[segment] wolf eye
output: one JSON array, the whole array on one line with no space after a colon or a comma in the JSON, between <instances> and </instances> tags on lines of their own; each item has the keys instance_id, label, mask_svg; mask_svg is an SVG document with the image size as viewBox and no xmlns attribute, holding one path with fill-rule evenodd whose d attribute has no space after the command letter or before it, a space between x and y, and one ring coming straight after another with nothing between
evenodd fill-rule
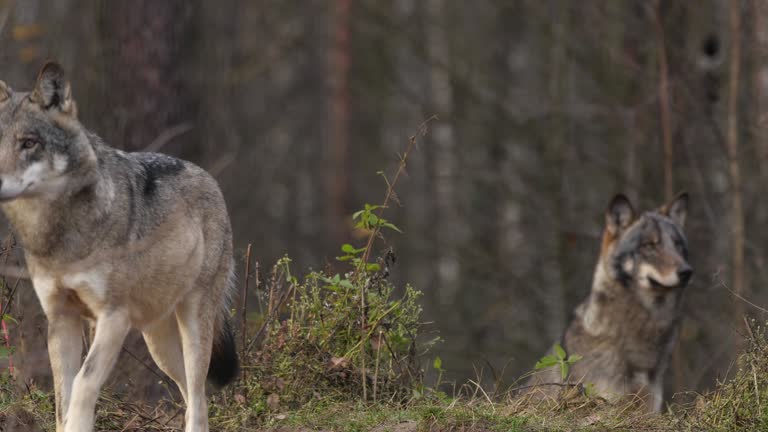
<instances>
[{"instance_id":1,"label":"wolf eye","mask_svg":"<svg viewBox=\"0 0 768 432\"><path fill-rule=\"evenodd\" d=\"M30 138L24 138L23 140L22 138L20 145L23 150L31 149L38 145L38 141L34 139Z\"/></svg>"}]
</instances>

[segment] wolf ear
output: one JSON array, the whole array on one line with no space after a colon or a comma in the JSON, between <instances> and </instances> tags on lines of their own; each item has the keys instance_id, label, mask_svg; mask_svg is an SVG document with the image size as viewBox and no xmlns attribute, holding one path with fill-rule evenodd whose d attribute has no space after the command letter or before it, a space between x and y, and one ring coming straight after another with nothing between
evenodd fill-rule
<instances>
[{"instance_id":1,"label":"wolf ear","mask_svg":"<svg viewBox=\"0 0 768 432\"><path fill-rule=\"evenodd\" d=\"M10 91L7 86L6 83L1 80L0 81L0 103L4 102L10 98Z\"/></svg>"},{"instance_id":2,"label":"wolf ear","mask_svg":"<svg viewBox=\"0 0 768 432\"><path fill-rule=\"evenodd\" d=\"M43 67L39 73L35 87L29 98L45 110L56 109L63 113L76 117L76 112L75 104L71 96L71 89L69 81L66 79L63 68L57 63L53 62L48 62Z\"/></svg>"},{"instance_id":3,"label":"wolf ear","mask_svg":"<svg viewBox=\"0 0 768 432\"><path fill-rule=\"evenodd\" d=\"M659 208L659 213L668 217L681 227L684 226L687 213L688 210L689 196L687 192L680 192L671 202L666 204Z\"/></svg>"},{"instance_id":4,"label":"wolf ear","mask_svg":"<svg viewBox=\"0 0 768 432\"><path fill-rule=\"evenodd\" d=\"M617 194L611 201L606 211L606 228L610 234L615 235L621 230L629 226L635 217L635 212L628 198L622 194Z\"/></svg>"}]
</instances>

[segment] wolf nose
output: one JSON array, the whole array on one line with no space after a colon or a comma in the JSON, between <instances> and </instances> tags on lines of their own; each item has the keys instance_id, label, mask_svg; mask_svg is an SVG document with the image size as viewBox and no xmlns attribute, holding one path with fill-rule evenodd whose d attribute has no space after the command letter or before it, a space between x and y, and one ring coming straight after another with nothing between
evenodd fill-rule
<instances>
[{"instance_id":1,"label":"wolf nose","mask_svg":"<svg viewBox=\"0 0 768 432\"><path fill-rule=\"evenodd\" d=\"M679 285L686 285L690 279L693 273L693 270L689 267L687 266L677 271L679 272L678 273Z\"/></svg>"}]
</instances>

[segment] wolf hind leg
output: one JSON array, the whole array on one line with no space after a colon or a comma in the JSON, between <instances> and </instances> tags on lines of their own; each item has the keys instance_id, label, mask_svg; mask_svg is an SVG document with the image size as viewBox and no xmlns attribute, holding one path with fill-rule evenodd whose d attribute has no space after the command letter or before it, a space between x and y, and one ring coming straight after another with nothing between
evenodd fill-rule
<instances>
[{"instance_id":1,"label":"wolf hind leg","mask_svg":"<svg viewBox=\"0 0 768 432\"><path fill-rule=\"evenodd\" d=\"M93 430L95 413L95 406L102 386L113 368L124 341L131 327L128 313L123 310L116 310L98 318L96 326L95 338L83 365L74 380L71 400L64 421L64 432L84 432Z\"/></svg>"},{"instance_id":2,"label":"wolf hind leg","mask_svg":"<svg viewBox=\"0 0 768 432\"><path fill-rule=\"evenodd\" d=\"M192 293L177 306L176 312L183 350L184 366L187 384L187 403L185 432L208 432L207 400L205 390L212 349L215 315L216 311L207 304L201 291Z\"/></svg>"},{"instance_id":3,"label":"wolf hind leg","mask_svg":"<svg viewBox=\"0 0 768 432\"><path fill-rule=\"evenodd\" d=\"M175 314L173 314L155 323L147 328L143 329L142 334L149 351L153 359L160 369L174 381L179 389L185 404L188 402L187 389L187 384L184 365L184 359L181 338L177 321Z\"/></svg>"}]
</instances>

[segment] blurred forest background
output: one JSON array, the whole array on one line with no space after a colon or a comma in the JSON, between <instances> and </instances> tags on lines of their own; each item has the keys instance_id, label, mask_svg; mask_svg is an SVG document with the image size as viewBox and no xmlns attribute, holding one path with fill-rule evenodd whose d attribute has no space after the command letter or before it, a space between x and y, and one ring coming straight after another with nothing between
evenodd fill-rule
<instances>
[{"instance_id":1,"label":"blurred forest background","mask_svg":"<svg viewBox=\"0 0 768 432\"><path fill-rule=\"evenodd\" d=\"M668 391L704 390L726 374L738 350L744 312L763 319L765 315L733 294L765 307L768 273L768 0L621 0L452 0L164 0L0 0L0 78L16 89L29 89L44 60L57 59L69 70L82 122L112 145L129 150L155 149L190 160L211 171L221 183L232 215L239 264L249 242L264 269L287 252L299 269L332 265L342 242L356 243L350 215L365 202L380 203L385 186L377 171L391 168L420 122L436 113L439 117L413 157L399 192L400 206L389 217L406 233L387 237L398 258L392 276L423 291L427 336L439 335L445 340L430 356L440 355L450 378L461 382L481 372L486 384L502 373L507 384L529 369L561 335L573 307L587 295L598 253L604 209L615 192L626 192L640 209L653 209L678 190L688 190L693 198L687 226L695 275L687 293L683 329L668 380ZM20 347L15 359L24 379L48 382L44 319L32 290L21 288L14 301L11 343ZM157 392L156 380L136 365L150 360L135 337L119 369L143 392Z\"/></svg>"}]
</instances>

